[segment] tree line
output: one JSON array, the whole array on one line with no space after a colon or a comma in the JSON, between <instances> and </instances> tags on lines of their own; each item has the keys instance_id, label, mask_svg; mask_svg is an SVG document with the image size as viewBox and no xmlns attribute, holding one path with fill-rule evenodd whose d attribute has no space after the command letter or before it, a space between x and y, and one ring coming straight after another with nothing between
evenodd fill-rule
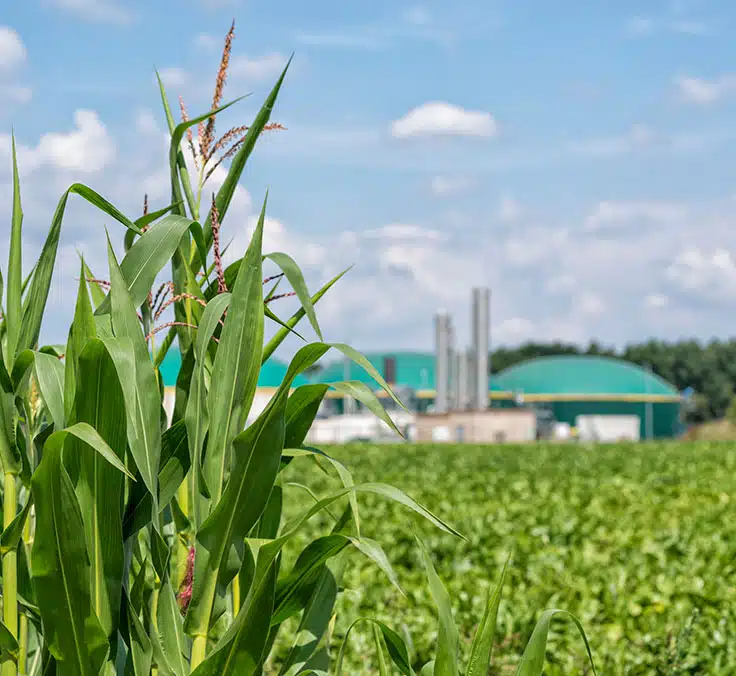
<instances>
[{"instance_id":1,"label":"tree line","mask_svg":"<svg viewBox=\"0 0 736 676\"><path fill-rule=\"evenodd\" d=\"M671 342L655 340L629 345L619 350L593 342L584 347L565 343L528 343L512 348L499 348L491 353L491 369L495 373L523 361L538 357L562 355L591 355L616 357L649 369L654 373L672 384L681 392L692 392L686 403L685 417L688 422L700 423L725 417L736 392L736 338L726 341L714 340L707 343L690 340Z\"/></svg>"}]
</instances>

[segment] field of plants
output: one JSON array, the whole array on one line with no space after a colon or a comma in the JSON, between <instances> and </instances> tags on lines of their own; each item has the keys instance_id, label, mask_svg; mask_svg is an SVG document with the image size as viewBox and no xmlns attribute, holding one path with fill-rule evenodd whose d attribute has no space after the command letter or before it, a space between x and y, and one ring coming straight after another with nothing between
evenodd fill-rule
<instances>
[{"instance_id":1,"label":"field of plants","mask_svg":"<svg viewBox=\"0 0 736 676\"><path fill-rule=\"evenodd\" d=\"M510 548L515 548L500 609L493 674L511 674L543 608L565 608L580 618L590 640L599 674L732 674L736 669L736 511L736 449L728 443L666 443L653 445L484 447L464 446L350 446L324 449L342 460L361 481L381 481L400 487L454 526L467 538L466 543L421 523L387 502L360 497L363 533L381 542L406 593L406 600L369 561L352 554L343 577L347 590L339 604L335 636L340 638L352 620L362 615L380 617L411 636L417 665L429 659L436 634L436 613L417 554L412 529L416 529L431 551L438 572L450 592L465 651L483 611L489 587L496 584ZM584 646L572 622L552 623L545 674L588 674ZM351 634L347 657L350 673L374 672L372 635L357 628ZM303 465L289 469L286 481L305 485L318 495L326 493L331 482L321 471ZM312 498L303 490L303 501L287 505L287 511L302 509Z\"/></svg>"}]
</instances>

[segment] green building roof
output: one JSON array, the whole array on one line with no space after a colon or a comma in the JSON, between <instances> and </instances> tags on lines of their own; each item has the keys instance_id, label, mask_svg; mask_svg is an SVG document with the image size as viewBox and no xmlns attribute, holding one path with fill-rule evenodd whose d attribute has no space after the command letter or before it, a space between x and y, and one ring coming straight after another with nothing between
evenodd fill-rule
<instances>
[{"instance_id":1,"label":"green building roof","mask_svg":"<svg viewBox=\"0 0 736 676\"><path fill-rule=\"evenodd\" d=\"M434 353L428 352L398 351L394 352L364 353L366 358L385 379L385 359L395 358L395 382L390 384L419 391L433 391L435 387L435 374L436 358ZM375 390L379 387L373 378L367 374L363 368L351 362L347 366L344 359L331 362L314 378L315 382L328 383L350 380L359 380ZM490 389L494 391L502 391L500 387L492 381Z\"/></svg>"},{"instance_id":2,"label":"green building roof","mask_svg":"<svg viewBox=\"0 0 736 676\"><path fill-rule=\"evenodd\" d=\"M271 358L263 365L259 374L258 387L269 388L275 388L280 386L286 374L288 366L281 361ZM171 387L175 386L177 377L181 367L182 359L178 350L170 349L162 363L160 368L165 387ZM292 386L297 387L308 383L308 380L302 376L297 376Z\"/></svg>"},{"instance_id":3,"label":"green building roof","mask_svg":"<svg viewBox=\"0 0 736 676\"><path fill-rule=\"evenodd\" d=\"M678 397L678 391L668 382L638 366L622 360L607 357L587 356L556 356L530 360L501 371L496 377L495 381L502 389L532 395L543 395L624 396L639 396Z\"/></svg>"}]
</instances>

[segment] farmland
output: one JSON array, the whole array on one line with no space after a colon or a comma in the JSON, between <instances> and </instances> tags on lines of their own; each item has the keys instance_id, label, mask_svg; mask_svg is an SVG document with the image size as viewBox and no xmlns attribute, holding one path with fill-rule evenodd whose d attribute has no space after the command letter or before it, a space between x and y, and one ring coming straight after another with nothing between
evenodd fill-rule
<instances>
[{"instance_id":1,"label":"farmland","mask_svg":"<svg viewBox=\"0 0 736 676\"><path fill-rule=\"evenodd\" d=\"M736 610L736 449L728 443L701 442L603 446L599 447L541 445L518 447L428 446L349 446L324 449L347 464L356 481L381 481L400 487L466 535L464 543L409 517L405 511L371 496L360 495L362 532L382 544L406 592L405 600L372 563L351 552L343 583L348 590L339 603L335 638L339 641L350 621L361 616L376 616L400 631L409 631L419 663L431 658L437 618L417 557L412 527L427 544L439 573L451 594L465 652L482 612L489 587L495 585L509 550L515 548L500 611L493 673L511 674L542 609L554 607L569 610L580 618L587 631L601 674L728 674L736 669ZM582 643L572 624L553 624L546 671L549 675L586 673ZM306 485L318 494L326 494L336 483L312 465L296 461L288 469L283 480ZM370 633L351 633L347 673L374 671ZM293 514L313 499L300 487L287 487L286 514Z\"/></svg>"}]
</instances>

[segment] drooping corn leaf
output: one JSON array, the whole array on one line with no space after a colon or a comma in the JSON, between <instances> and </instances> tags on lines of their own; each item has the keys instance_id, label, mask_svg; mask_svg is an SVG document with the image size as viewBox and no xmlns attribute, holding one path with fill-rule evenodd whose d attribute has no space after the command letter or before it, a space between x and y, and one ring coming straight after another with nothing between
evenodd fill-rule
<instances>
[{"instance_id":1,"label":"drooping corn leaf","mask_svg":"<svg viewBox=\"0 0 736 676\"><path fill-rule=\"evenodd\" d=\"M264 348L261 358L261 364L265 363L288 336L290 332L306 314L306 310L301 306L286 323L286 327L278 330ZM311 297L312 304L316 304L329 290L350 268L348 268L329 281L318 291Z\"/></svg>"},{"instance_id":2,"label":"drooping corn leaf","mask_svg":"<svg viewBox=\"0 0 736 676\"><path fill-rule=\"evenodd\" d=\"M384 623L372 618L361 617L352 622L346 632L338 654L335 672L336 676L342 675L342 666L346 648L351 632L358 624L369 623L373 625L381 634L393 663L399 670L403 674L407 676L413 676L414 673L410 665L408 650L405 642L400 636Z\"/></svg>"},{"instance_id":3,"label":"drooping corn leaf","mask_svg":"<svg viewBox=\"0 0 736 676\"><path fill-rule=\"evenodd\" d=\"M114 206L93 190L81 184L73 184L63 195L56 209L48 235L43 247L28 292L25 297L19 347L24 348L33 348L37 342L48 297L57 254L62 222L70 193L78 195L128 228L140 234L140 230Z\"/></svg>"},{"instance_id":4,"label":"drooping corn leaf","mask_svg":"<svg viewBox=\"0 0 736 676\"><path fill-rule=\"evenodd\" d=\"M597 674L591 649L585 632L579 620L573 615L565 610L551 609L544 612L535 627L516 670L516 676L539 676L543 673L547 642L550 624L553 618L558 615L565 616L575 624L582 637L593 674Z\"/></svg>"},{"instance_id":5,"label":"drooping corn leaf","mask_svg":"<svg viewBox=\"0 0 736 676\"><path fill-rule=\"evenodd\" d=\"M301 270L295 261L285 253L277 252L263 256L273 261L281 270L296 294L307 316L312 327L320 340L323 340L322 335L312 301L309 293Z\"/></svg>"},{"instance_id":6,"label":"drooping corn leaf","mask_svg":"<svg viewBox=\"0 0 736 676\"><path fill-rule=\"evenodd\" d=\"M27 517L33 502L32 495L26 502L21 511L15 516L11 522L2 532L0 536L0 555L3 556L8 552L16 549L21 538Z\"/></svg>"}]
</instances>

